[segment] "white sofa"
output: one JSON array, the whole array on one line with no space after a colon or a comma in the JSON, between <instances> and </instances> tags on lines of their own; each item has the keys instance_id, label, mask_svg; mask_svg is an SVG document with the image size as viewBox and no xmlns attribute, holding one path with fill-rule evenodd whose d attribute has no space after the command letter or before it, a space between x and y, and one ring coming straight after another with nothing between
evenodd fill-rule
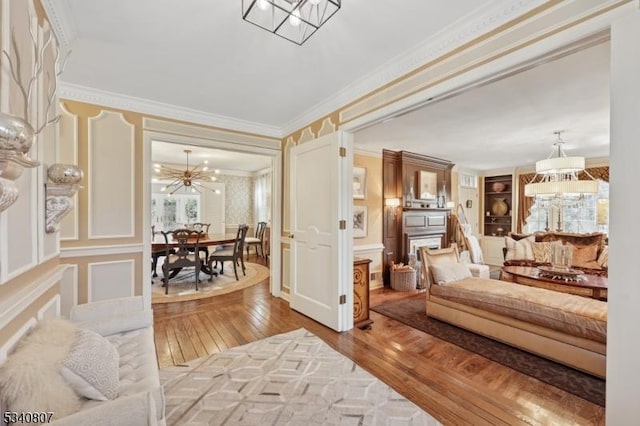
<instances>
[{"instance_id":1,"label":"white sofa","mask_svg":"<svg viewBox=\"0 0 640 426\"><path fill-rule=\"evenodd\" d=\"M51 334L68 326L70 330L88 329L100 334L114 347L118 357L114 359L113 354L106 354L104 362L100 362L100 356L106 352L113 352L113 347L104 352L99 350L87 359L91 365L101 368L113 368L106 366L117 365L117 398L104 401L75 396L74 411L56 419L55 410L52 424L57 426L116 425L165 425L164 405L164 396L159 375L153 333L153 313L150 309L145 310L142 297L129 297L75 306L70 313L70 322L62 322L53 329L47 328ZM32 373L27 380L34 376L41 377L46 383L30 382L23 381L17 391L20 396L27 388L29 392L55 392L60 395L67 390L50 384L57 383L58 376L42 376ZM37 346L37 351L43 355L40 359L48 359L44 354L48 352L51 358L61 346L55 344L49 349L45 336L45 346ZM11 371L18 375L24 370L24 366L14 370L6 370L0 380L0 386L4 381L5 391L11 384ZM15 355L22 361L34 353L32 348L28 354L25 350ZM35 401L49 400L50 396L35 393ZM11 404L0 402L0 408L9 409ZM33 340L28 340L25 347L29 347ZM60 342L53 337L51 342ZM39 336L48 334L40 332ZM0 419L1 426L4 420Z\"/></svg>"},{"instance_id":2,"label":"white sofa","mask_svg":"<svg viewBox=\"0 0 640 426\"><path fill-rule=\"evenodd\" d=\"M80 411L57 420L51 423L58 426L111 425L165 425L163 388L160 384L154 341L152 310L145 310L142 297L129 297L75 306L70 315L70 320L79 327L92 330L107 338L116 348L119 355L119 397L113 400L107 401L84 400Z\"/></svg>"}]
</instances>

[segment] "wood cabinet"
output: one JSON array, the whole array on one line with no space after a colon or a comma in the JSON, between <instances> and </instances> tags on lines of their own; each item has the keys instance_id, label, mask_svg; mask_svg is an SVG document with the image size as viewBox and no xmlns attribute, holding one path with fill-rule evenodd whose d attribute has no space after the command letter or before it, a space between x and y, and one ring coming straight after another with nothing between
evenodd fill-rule
<instances>
[{"instance_id":1,"label":"wood cabinet","mask_svg":"<svg viewBox=\"0 0 640 426\"><path fill-rule=\"evenodd\" d=\"M486 236L506 236L512 229L513 199L513 188L512 175L502 175L500 176L489 176L484 178L484 221L483 234Z\"/></svg>"},{"instance_id":2,"label":"wood cabinet","mask_svg":"<svg viewBox=\"0 0 640 426\"><path fill-rule=\"evenodd\" d=\"M373 322L369 317L369 309L370 305L369 298L369 291L370 287L369 282L369 278L370 274L369 270L369 266L372 261L370 259L354 258L353 268L354 292L353 304L354 314L354 326L360 328L366 328Z\"/></svg>"}]
</instances>

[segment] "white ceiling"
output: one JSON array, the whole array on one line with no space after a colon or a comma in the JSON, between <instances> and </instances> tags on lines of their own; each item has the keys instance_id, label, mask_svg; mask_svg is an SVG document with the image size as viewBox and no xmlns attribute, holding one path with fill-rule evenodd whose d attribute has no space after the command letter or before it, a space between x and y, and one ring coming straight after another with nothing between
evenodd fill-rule
<instances>
[{"instance_id":1,"label":"white ceiling","mask_svg":"<svg viewBox=\"0 0 640 426\"><path fill-rule=\"evenodd\" d=\"M401 0L344 0L342 9L301 47L241 20L241 0L183 0L178 3L167 0L42 0L52 8L64 43L72 49L62 80L64 85L122 96L128 103L137 100L163 105L165 111L186 109L207 117L228 118L232 123L262 126L276 136L308 123L307 117L316 118L333 103L346 104L356 92L366 93L425 61L428 56L460 43L488 22L495 25L542 2L535 0L516 2L509 0ZM460 167L478 170L530 165L550 152L555 130L564 129L567 152L592 157L608 156L609 111L608 90L608 44L604 44L466 93L358 132L355 136L356 148L377 152L384 148L411 151L448 159ZM238 160L224 159L227 165L219 168L242 170L262 168L241 155ZM183 158L182 147L173 145L173 152L155 153L167 159ZM223 151L211 150L211 156L221 156Z\"/></svg>"},{"instance_id":2,"label":"white ceiling","mask_svg":"<svg viewBox=\"0 0 640 426\"><path fill-rule=\"evenodd\" d=\"M555 137L554 130L563 130L564 147L567 155L577 155L590 158L609 156L609 65L610 43L606 42L487 85L469 90L451 98L426 106L418 110L367 128L355 134L355 147L379 153L383 148L400 147L405 150L450 160L459 167L474 170L488 170L506 167L533 166L536 161L550 154Z\"/></svg>"}]
</instances>

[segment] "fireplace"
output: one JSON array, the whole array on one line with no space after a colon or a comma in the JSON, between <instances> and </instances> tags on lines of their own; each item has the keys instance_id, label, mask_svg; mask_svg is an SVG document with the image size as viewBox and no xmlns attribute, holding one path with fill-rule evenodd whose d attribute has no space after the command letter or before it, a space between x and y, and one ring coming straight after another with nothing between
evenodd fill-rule
<instances>
[{"instance_id":1,"label":"fireplace","mask_svg":"<svg viewBox=\"0 0 640 426\"><path fill-rule=\"evenodd\" d=\"M426 246L430 249L438 249L442 248L445 235L443 234L431 234L427 235L405 235L405 244L407 254L412 253L417 255L418 260L420 260L419 252L418 248Z\"/></svg>"}]
</instances>

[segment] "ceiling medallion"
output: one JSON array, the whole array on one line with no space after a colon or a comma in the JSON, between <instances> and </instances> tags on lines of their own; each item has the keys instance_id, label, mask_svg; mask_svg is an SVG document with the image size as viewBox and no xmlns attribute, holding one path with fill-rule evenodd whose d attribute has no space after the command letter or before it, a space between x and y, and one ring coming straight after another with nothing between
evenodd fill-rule
<instances>
[{"instance_id":1,"label":"ceiling medallion","mask_svg":"<svg viewBox=\"0 0 640 426\"><path fill-rule=\"evenodd\" d=\"M337 12L341 6L341 0L242 0L242 16L244 20L297 44L301 45Z\"/></svg>"}]
</instances>

